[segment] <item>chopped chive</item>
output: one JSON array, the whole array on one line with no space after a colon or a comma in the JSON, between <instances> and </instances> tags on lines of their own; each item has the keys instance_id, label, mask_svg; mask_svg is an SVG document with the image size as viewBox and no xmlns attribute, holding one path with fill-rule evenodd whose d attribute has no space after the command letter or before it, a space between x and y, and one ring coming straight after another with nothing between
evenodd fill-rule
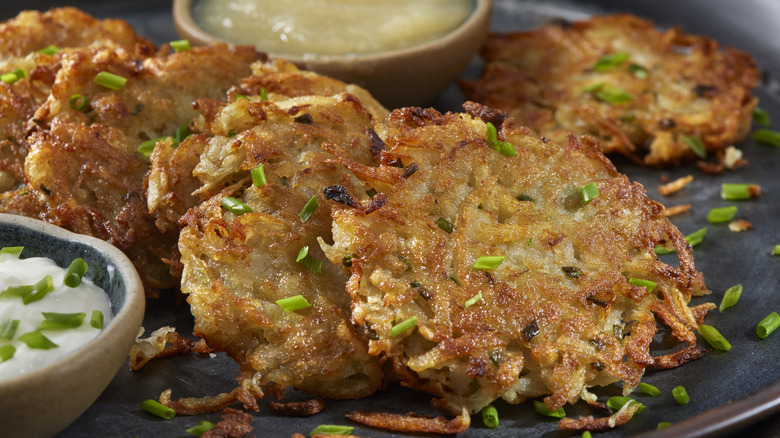
<instances>
[{"instance_id":1,"label":"chopped chive","mask_svg":"<svg viewBox=\"0 0 780 438\"><path fill-rule=\"evenodd\" d=\"M10 246L8 247L4 247L0 250L0 254L9 254L14 255L17 257L19 257L21 253L24 248L23 246Z\"/></svg>"},{"instance_id":2,"label":"chopped chive","mask_svg":"<svg viewBox=\"0 0 780 438\"><path fill-rule=\"evenodd\" d=\"M534 199L529 196L524 194L519 194L521 195L516 196L515 200L516 198L518 201L525 202L535 202Z\"/></svg>"},{"instance_id":3,"label":"chopped chive","mask_svg":"<svg viewBox=\"0 0 780 438\"><path fill-rule=\"evenodd\" d=\"M263 87L261 87L260 92L260 97L261 101L268 101L268 99L267 90Z\"/></svg>"},{"instance_id":4,"label":"chopped chive","mask_svg":"<svg viewBox=\"0 0 780 438\"><path fill-rule=\"evenodd\" d=\"M185 39L181 40L177 40L169 42L172 49L173 48L175 52L180 52L187 51L191 50L191 46L189 41Z\"/></svg>"},{"instance_id":5,"label":"chopped chive","mask_svg":"<svg viewBox=\"0 0 780 438\"><path fill-rule=\"evenodd\" d=\"M727 183L722 183L721 188L721 198L724 200L736 201L734 200L748 200L756 196L754 194L760 192L760 186L753 184Z\"/></svg>"},{"instance_id":6,"label":"chopped chive","mask_svg":"<svg viewBox=\"0 0 780 438\"><path fill-rule=\"evenodd\" d=\"M752 135L753 140L761 144L778 148L780 145L780 132L767 129L759 129L754 131Z\"/></svg>"},{"instance_id":7,"label":"chopped chive","mask_svg":"<svg viewBox=\"0 0 780 438\"><path fill-rule=\"evenodd\" d=\"M547 405L543 402L538 400L534 400L534 404L535 410L538 414L549 417L558 418L564 418L566 415L562 406L554 411L547 407Z\"/></svg>"},{"instance_id":8,"label":"chopped chive","mask_svg":"<svg viewBox=\"0 0 780 438\"><path fill-rule=\"evenodd\" d=\"M502 141L498 140L498 136L496 127L492 123L488 122L486 123L487 129L487 136L488 146L501 154L505 156L516 157L517 153L514 147L509 143Z\"/></svg>"},{"instance_id":9,"label":"chopped chive","mask_svg":"<svg viewBox=\"0 0 780 438\"><path fill-rule=\"evenodd\" d=\"M482 409L481 414L482 419L483 423L487 428L494 429L498 427L499 423L498 413L496 408L492 405L489 404Z\"/></svg>"},{"instance_id":10,"label":"chopped chive","mask_svg":"<svg viewBox=\"0 0 780 438\"><path fill-rule=\"evenodd\" d=\"M629 71L636 77L643 80L648 78L648 72L646 68L637 64L629 64Z\"/></svg>"},{"instance_id":11,"label":"chopped chive","mask_svg":"<svg viewBox=\"0 0 780 438\"><path fill-rule=\"evenodd\" d=\"M684 135L680 137L683 143L684 143L698 156L704 160L707 156L706 149L700 137L698 136L686 136Z\"/></svg>"},{"instance_id":12,"label":"chopped chive","mask_svg":"<svg viewBox=\"0 0 780 438\"><path fill-rule=\"evenodd\" d=\"M352 261L353 257L353 254L347 254L349 255L345 255L342 259L342 264L346 267L351 267L353 263Z\"/></svg>"},{"instance_id":13,"label":"chopped chive","mask_svg":"<svg viewBox=\"0 0 780 438\"><path fill-rule=\"evenodd\" d=\"M12 358L16 352L16 348L12 345L9 344L7 345L0 346L0 363L4 362Z\"/></svg>"},{"instance_id":14,"label":"chopped chive","mask_svg":"<svg viewBox=\"0 0 780 438\"><path fill-rule=\"evenodd\" d=\"M703 325L699 325L698 331L701 336L715 349L723 351L727 351L731 349L731 344L720 334L718 330L711 326L701 324Z\"/></svg>"},{"instance_id":15,"label":"chopped chive","mask_svg":"<svg viewBox=\"0 0 780 438\"><path fill-rule=\"evenodd\" d=\"M149 399L142 402L140 406L142 410L143 410L159 417L166 420L171 419L176 416L175 410L158 402L157 400Z\"/></svg>"},{"instance_id":16,"label":"chopped chive","mask_svg":"<svg viewBox=\"0 0 780 438\"><path fill-rule=\"evenodd\" d=\"M150 158L155 148L158 141L162 140L167 137L162 137L160 138L152 139L142 142L137 148L137 152L147 158Z\"/></svg>"},{"instance_id":17,"label":"chopped chive","mask_svg":"<svg viewBox=\"0 0 780 438\"><path fill-rule=\"evenodd\" d=\"M54 290L53 279L51 275L47 275L33 286L33 289L21 297L23 302L26 305L33 302L41 300L45 295Z\"/></svg>"},{"instance_id":18,"label":"chopped chive","mask_svg":"<svg viewBox=\"0 0 780 438\"><path fill-rule=\"evenodd\" d=\"M476 261L473 266L474 269L483 269L490 270L494 269L504 261L505 257L503 256L480 256Z\"/></svg>"},{"instance_id":19,"label":"chopped chive","mask_svg":"<svg viewBox=\"0 0 780 438\"><path fill-rule=\"evenodd\" d=\"M175 129L173 137L178 144L182 142L188 137L192 134L190 127L189 129L189 124L184 124Z\"/></svg>"},{"instance_id":20,"label":"chopped chive","mask_svg":"<svg viewBox=\"0 0 780 438\"><path fill-rule=\"evenodd\" d=\"M681 385L674 388L673 387L672 394L674 398L679 405L685 405L690 402L690 398L685 388Z\"/></svg>"},{"instance_id":21,"label":"chopped chive","mask_svg":"<svg viewBox=\"0 0 780 438\"><path fill-rule=\"evenodd\" d=\"M665 421L663 422L659 422L657 426L657 430L664 429L671 426L672 424L672 423Z\"/></svg>"},{"instance_id":22,"label":"chopped chive","mask_svg":"<svg viewBox=\"0 0 780 438\"><path fill-rule=\"evenodd\" d=\"M645 405L629 397L623 396L614 396L610 397L606 403L608 407L615 411L619 411L625 405L628 403L635 403L639 404L639 406L633 415L637 415L644 411Z\"/></svg>"},{"instance_id":23,"label":"chopped chive","mask_svg":"<svg viewBox=\"0 0 780 438\"><path fill-rule=\"evenodd\" d=\"M291 297L280 299L275 301L277 305L281 307L284 312L290 312L301 309L311 307L311 305L306 298L299 294Z\"/></svg>"},{"instance_id":24,"label":"chopped chive","mask_svg":"<svg viewBox=\"0 0 780 438\"><path fill-rule=\"evenodd\" d=\"M464 307L467 308L475 304L482 299L482 294L480 290L479 292L465 302Z\"/></svg>"},{"instance_id":25,"label":"chopped chive","mask_svg":"<svg viewBox=\"0 0 780 438\"><path fill-rule=\"evenodd\" d=\"M187 433L194 436L200 436L209 430L213 429L216 425L206 420L203 420L196 425L185 430Z\"/></svg>"},{"instance_id":26,"label":"chopped chive","mask_svg":"<svg viewBox=\"0 0 780 438\"><path fill-rule=\"evenodd\" d=\"M72 261L67 270L64 278L63 283L67 286L72 288L76 287L81 284L84 275L88 269L88 265L83 258L77 258Z\"/></svg>"},{"instance_id":27,"label":"chopped chive","mask_svg":"<svg viewBox=\"0 0 780 438\"><path fill-rule=\"evenodd\" d=\"M651 293L654 289L656 287L657 283L650 280L640 279L641 278L636 278L630 277L627 283L637 286L646 288L648 293Z\"/></svg>"},{"instance_id":28,"label":"chopped chive","mask_svg":"<svg viewBox=\"0 0 780 438\"><path fill-rule=\"evenodd\" d=\"M308 202L307 202L303 208L298 214L299 217L302 223L304 223L312 216L314 212L318 207L318 202L316 196L312 196Z\"/></svg>"},{"instance_id":29,"label":"chopped chive","mask_svg":"<svg viewBox=\"0 0 780 438\"><path fill-rule=\"evenodd\" d=\"M707 231L706 227L700 229L685 236L686 241L692 246L695 246L702 243ZM655 247L655 254L660 255L675 253L676 251L674 248L670 249L663 248L660 245Z\"/></svg>"},{"instance_id":30,"label":"chopped chive","mask_svg":"<svg viewBox=\"0 0 780 438\"><path fill-rule=\"evenodd\" d=\"M14 72L10 72L0 75L0 80L5 83L12 84L16 82L25 76L19 76L15 70Z\"/></svg>"},{"instance_id":31,"label":"chopped chive","mask_svg":"<svg viewBox=\"0 0 780 438\"><path fill-rule=\"evenodd\" d=\"M628 52L618 52L603 56L597 60L593 67L593 71L602 72L611 70L621 65L628 60L629 56Z\"/></svg>"},{"instance_id":32,"label":"chopped chive","mask_svg":"<svg viewBox=\"0 0 780 438\"><path fill-rule=\"evenodd\" d=\"M366 194L372 199L376 196L378 192L377 191L375 188L371 188L368 190L366 190Z\"/></svg>"},{"instance_id":33,"label":"chopped chive","mask_svg":"<svg viewBox=\"0 0 780 438\"><path fill-rule=\"evenodd\" d=\"M83 112L87 111L90 107L89 106L89 100L84 96L80 94L75 94L70 97L69 102L69 106L73 109L77 111L81 111Z\"/></svg>"},{"instance_id":34,"label":"chopped chive","mask_svg":"<svg viewBox=\"0 0 780 438\"><path fill-rule=\"evenodd\" d=\"M206 432L216 427L216 425L206 420L203 420L195 426L186 429L187 433L194 436L201 436Z\"/></svg>"},{"instance_id":35,"label":"chopped chive","mask_svg":"<svg viewBox=\"0 0 780 438\"><path fill-rule=\"evenodd\" d=\"M592 182L580 188L582 196L583 202L586 204L590 202L598 196L599 192L597 184L594 182Z\"/></svg>"},{"instance_id":36,"label":"chopped chive","mask_svg":"<svg viewBox=\"0 0 780 438\"><path fill-rule=\"evenodd\" d=\"M659 395L660 395L661 391L656 387L652 385L643 382L639 383L638 388L641 392L647 395L655 397Z\"/></svg>"},{"instance_id":37,"label":"chopped chive","mask_svg":"<svg viewBox=\"0 0 780 438\"><path fill-rule=\"evenodd\" d=\"M297 257L296 262L304 266L308 270L313 273L318 274L322 274L322 261L317 260L313 258L309 252L309 246L305 246L300 249Z\"/></svg>"},{"instance_id":38,"label":"chopped chive","mask_svg":"<svg viewBox=\"0 0 780 438\"><path fill-rule=\"evenodd\" d=\"M731 221L735 216L738 210L738 206L729 206L725 207L718 207L712 208L709 212L707 216L707 221L711 223L725 223Z\"/></svg>"},{"instance_id":39,"label":"chopped chive","mask_svg":"<svg viewBox=\"0 0 780 438\"><path fill-rule=\"evenodd\" d=\"M601 82L599 83L591 84L591 85L584 87L582 91L588 93L600 90L601 89L605 86L605 82Z\"/></svg>"},{"instance_id":40,"label":"chopped chive","mask_svg":"<svg viewBox=\"0 0 780 438\"><path fill-rule=\"evenodd\" d=\"M99 310L96 309L92 311L90 321L90 326L97 329L102 329L104 325L104 317L103 313Z\"/></svg>"},{"instance_id":41,"label":"chopped chive","mask_svg":"<svg viewBox=\"0 0 780 438\"><path fill-rule=\"evenodd\" d=\"M227 138L231 138L235 136L237 133L236 129L230 129L227 134Z\"/></svg>"},{"instance_id":42,"label":"chopped chive","mask_svg":"<svg viewBox=\"0 0 780 438\"><path fill-rule=\"evenodd\" d=\"M454 226L450 222L445 219L441 217L439 217L435 222L439 228L440 228L446 232L451 234L454 230Z\"/></svg>"},{"instance_id":43,"label":"chopped chive","mask_svg":"<svg viewBox=\"0 0 780 438\"><path fill-rule=\"evenodd\" d=\"M756 331L759 338L763 339L765 338L779 327L780 327L780 315L776 312L772 312L759 323L756 328Z\"/></svg>"},{"instance_id":44,"label":"chopped chive","mask_svg":"<svg viewBox=\"0 0 780 438\"><path fill-rule=\"evenodd\" d=\"M0 338L11 340L15 334L20 322L20 320L8 318L4 318L0 323Z\"/></svg>"},{"instance_id":45,"label":"chopped chive","mask_svg":"<svg viewBox=\"0 0 780 438\"><path fill-rule=\"evenodd\" d=\"M60 48L54 45L50 45L48 46L38 50L37 52L42 54L49 55L53 55L59 52Z\"/></svg>"},{"instance_id":46,"label":"chopped chive","mask_svg":"<svg viewBox=\"0 0 780 438\"><path fill-rule=\"evenodd\" d=\"M111 73L104 71L100 71L95 77L93 81L96 84L115 91L121 90L125 86L127 79L121 76Z\"/></svg>"},{"instance_id":47,"label":"chopped chive","mask_svg":"<svg viewBox=\"0 0 780 438\"><path fill-rule=\"evenodd\" d=\"M584 438L592 438L592 435L590 431L586 430L582 433L581 437Z\"/></svg>"},{"instance_id":48,"label":"chopped chive","mask_svg":"<svg viewBox=\"0 0 780 438\"><path fill-rule=\"evenodd\" d=\"M413 328L417 325L417 318L418 317L414 316L409 318L404 321L393 326L389 331L389 335L394 338L407 331Z\"/></svg>"},{"instance_id":49,"label":"chopped chive","mask_svg":"<svg viewBox=\"0 0 780 438\"><path fill-rule=\"evenodd\" d=\"M780 255L780 245L776 245L773 247L772 254L773 255L777 256Z\"/></svg>"},{"instance_id":50,"label":"chopped chive","mask_svg":"<svg viewBox=\"0 0 780 438\"><path fill-rule=\"evenodd\" d=\"M56 348L59 346L53 342L41 333L37 331L33 331L20 335L17 339L24 343L29 347L35 349L41 349L46 350Z\"/></svg>"},{"instance_id":51,"label":"chopped chive","mask_svg":"<svg viewBox=\"0 0 780 438\"><path fill-rule=\"evenodd\" d=\"M25 285L21 286L10 286L4 290L2 294L0 294L0 298L12 298L14 297L21 298L34 290L34 286L30 285Z\"/></svg>"},{"instance_id":52,"label":"chopped chive","mask_svg":"<svg viewBox=\"0 0 780 438\"><path fill-rule=\"evenodd\" d=\"M564 266L560 269L569 277L574 278L578 278L583 275L583 272L581 268L574 266Z\"/></svg>"},{"instance_id":53,"label":"chopped chive","mask_svg":"<svg viewBox=\"0 0 780 438\"><path fill-rule=\"evenodd\" d=\"M629 102L634 100L634 96L620 88L616 87L605 87L596 92L597 99L610 104L619 104Z\"/></svg>"},{"instance_id":54,"label":"chopped chive","mask_svg":"<svg viewBox=\"0 0 780 438\"><path fill-rule=\"evenodd\" d=\"M240 94L236 94L234 100L234 101L238 101L239 99L243 99L247 101L251 101L250 100L246 95Z\"/></svg>"},{"instance_id":55,"label":"chopped chive","mask_svg":"<svg viewBox=\"0 0 780 438\"><path fill-rule=\"evenodd\" d=\"M236 215L241 215L253 212L252 208L237 199L233 197L225 197L220 201L223 207L231 212Z\"/></svg>"},{"instance_id":56,"label":"chopped chive","mask_svg":"<svg viewBox=\"0 0 780 438\"><path fill-rule=\"evenodd\" d=\"M264 186L267 182L263 164L261 163L254 168L250 171L250 173L253 183L254 187L260 187Z\"/></svg>"},{"instance_id":57,"label":"chopped chive","mask_svg":"<svg viewBox=\"0 0 780 438\"><path fill-rule=\"evenodd\" d=\"M45 319L41 323L36 330L64 330L77 328L81 326L86 315L85 313L66 313L42 312Z\"/></svg>"},{"instance_id":58,"label":"chopped chive","mask_svg":"<svg viewBox=\"0 0 780 438\"><path fill-rule=\"evenodd\" d=\"M738 301L741 295L743 288L741 284L733 286L726 290L719 306L719 311L722 312L728 308L734 306Z\"/></svg>"},{"instance_id":59,"label":"chopped chive","mask_svg":"<svg viewBox=\"0 0 780 438\"><path fill-rule=\"evenodd\" d=\"M308 436L314 436L318 434L337 435L349 435L354 431L354 427L350 426L334 425L318 425Z\"/></svg>"},{"instance_id":60,"label":"chopped chive","mask_svg":"<svg viewBox=\"0 0 780 438\"><path fill-rule=\"evenodd\" d=\"M770 126L771 124L770 116L767 110L757 106L753 110L753 120L759 124L765 126Z\"/></svg>"}]
</instances>

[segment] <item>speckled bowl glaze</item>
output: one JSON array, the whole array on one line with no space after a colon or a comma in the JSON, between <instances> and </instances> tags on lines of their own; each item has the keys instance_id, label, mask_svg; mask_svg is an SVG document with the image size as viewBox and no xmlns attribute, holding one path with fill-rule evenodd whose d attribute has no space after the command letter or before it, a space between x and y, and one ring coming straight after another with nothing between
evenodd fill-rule
<instances>
[{"instance_id":1,"label":"speckled bowl glaze","mask_svg":"<svg viewBox=\"0 0 780 438\"><path fill-rule=\"evenodd\" d=\"M132 264L121 251L99 239L75 234L39 220L0 213L0 246L25 246L22 257L41 256L51 258L60 266L66 268L74 258L81 257L88 263L89 269L85 276L108 293L114 316L97 338L74 353L47 367L9 380L0 380L0 436L15 437L50 437L63 429L81 415L102 393L127 358L130 347L136 336L142 322L145 306L144 291L138 274Z\"/></svg>"},{"instance_id":2,"label":"speckled bowl glaze","mask_svg":"<svg viewBox=\"0 0 780 438\"><path fill-rule=\"evenodd\" d=\"M460 74L474 56L486 37L490 22L491 0L472 0L474 5L472 13L460 26L444 36L429 42L404 49L389 51L376 54L353 56L292 56L281 53L267 53L271 58L283 58L295 63L298 67L362 86L389 109L407 106L423 106L429 104L449 84ZM199 26L193 17L193 5L199 0L173 0L173 17L178 33L193 44L206 45L221 40L209 34Z\"/></svg>"}]
</instances>

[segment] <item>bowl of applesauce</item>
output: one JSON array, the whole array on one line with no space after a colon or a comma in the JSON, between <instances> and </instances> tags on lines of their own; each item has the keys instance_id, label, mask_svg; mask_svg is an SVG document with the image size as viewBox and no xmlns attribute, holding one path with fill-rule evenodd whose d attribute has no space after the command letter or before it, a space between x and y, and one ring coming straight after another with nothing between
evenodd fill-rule
<instances>
[{"instance_id":1,"label":"bowl of applesauce","mask_svg":"<svg viewBox=\"0 0 780 438\"><path fill-rule=\"evenodd\" d=\"M174 22L180 35L194 45L207 45L218 41L239 45L250 45L274 58L282 58L292 62L299 67L363 87L388 108L427 105L460 74L477 52L489 30L491 0L332 0L325 3L319 0L174 0L173 7Z\"/></svg>"}]
</instances>

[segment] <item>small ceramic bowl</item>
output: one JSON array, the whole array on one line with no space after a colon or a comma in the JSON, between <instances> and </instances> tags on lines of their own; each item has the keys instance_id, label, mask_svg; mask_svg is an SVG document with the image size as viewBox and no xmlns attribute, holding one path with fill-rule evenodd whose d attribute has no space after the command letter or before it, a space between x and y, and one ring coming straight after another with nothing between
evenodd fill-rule
<instances>
[{"instance_id":1,"label":"small ceramic bowl","mask_svg":"<svg viewBox=\"0 0 780 438\"><path fill-rule=\"evenodd\" d=\"M145 305L144 291L138 274L132 264L121 251L102 240L72 233L56 226L34 219L0 213L0 246L24 246L23 258L37 256L52 258L59 266L66 268L74 258L81 257L88 263L89 268L85 276L108 293L113 316L96 339L68 356L44 368L6 380L0 378L0 436L17 437L50 437L63 429L81 415L101 394L127 359L130 348L142 323Z\"/></svg>"},{"instance_id":2,"label":"small ceramic bowl","mask_svg":"<svg viewBox=\"0 0 780 438\"><path fill-rule=\"evenodd\" d=\"M472 59L487 35L490 19L491 0L472 0L474 8L468 18L458 27L444 36L429 42L403 49L365 55L335 56L289 56L282 53L267 53L271 58L283 58L292 62L299 67L366 88L373 96L390 109L406 106L423 106L428 104L449 84L459 75ZM189 40L192 45L207 45L221 40L203 30L193 17L193 6L200 0L174 0L173 5L174 22L181 37Z\"/></svg>"}]
</instances>

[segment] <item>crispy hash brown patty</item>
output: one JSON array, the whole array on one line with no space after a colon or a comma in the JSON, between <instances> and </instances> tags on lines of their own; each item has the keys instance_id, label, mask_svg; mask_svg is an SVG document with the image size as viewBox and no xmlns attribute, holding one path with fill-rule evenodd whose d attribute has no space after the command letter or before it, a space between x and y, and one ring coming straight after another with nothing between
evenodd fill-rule
<instances>
[{"instance_id":1,"label":"crispy hash brown patty","mask_svg":"<svg viewBox=\"0 0 780 438\"><path fill-rule=\"evenodd\" d=\"M469 114L441 114L433 110L410 108L395 110L377 132L386 143L379 169L363 182L388 200L385 206L369 212L361 206L341 206L333 211L333 245L320 241L329 259L336 264L351 255L352 274L346 288L352 299L352 322L369 333L369 353L389 358L404 384L436 395L436 407L456 415L464 406L474 413L500 396L513 404L540 395L551 410L583 398L594 401L587 388L622 381L627 393L638 384L645 369L658 363L679 364L702 353L696 345L695 330L711 304L692 309L687 304L692 296L707 293L701 274L693 268L691 250L680 233L663 215L663 206L647 198L642 186L619 174L588 137L556 145L532 135L501 115L469 102ZM648 348L656 329L656 316L670 327L674 338L687 345L670 357L652 358ZM498 139L514 146L517 157L505 156L489 147L486 120L498 127ZM679 269L660 262L654 252L656 244L672 245L678 252ZM501 257L499 265L480 269L474 264L482 256ZM583 201L582 186L595 183L599 194L588 202ZM631 278L656 282L653 290L628 283Z\"/></svg>"},{"instance_id":2,"label":"crispy hash brown patty","mask_svg":"<svg viewBox=\"0 0 780 438\"><path fill-rule=\"evenodd\" d=\"M560 20L550 22L533 31L491 35L480 52L486 64L480 78L473 82L461 82L461 88L467 98L507 112L520 124L562 142L569 131L597 137L606 153L618 152L649 166L669 166L698 158L690 143L702 143L697 155L725 148L744 139L749 131L753 109L759 100L750 93L759 80L759 72L751 55L729 48L722 51L714 40L684 33L678 28L657 30L653 22L630 15L593 16L590 20L571 23Z\"/></svg>"}]
</instances>

